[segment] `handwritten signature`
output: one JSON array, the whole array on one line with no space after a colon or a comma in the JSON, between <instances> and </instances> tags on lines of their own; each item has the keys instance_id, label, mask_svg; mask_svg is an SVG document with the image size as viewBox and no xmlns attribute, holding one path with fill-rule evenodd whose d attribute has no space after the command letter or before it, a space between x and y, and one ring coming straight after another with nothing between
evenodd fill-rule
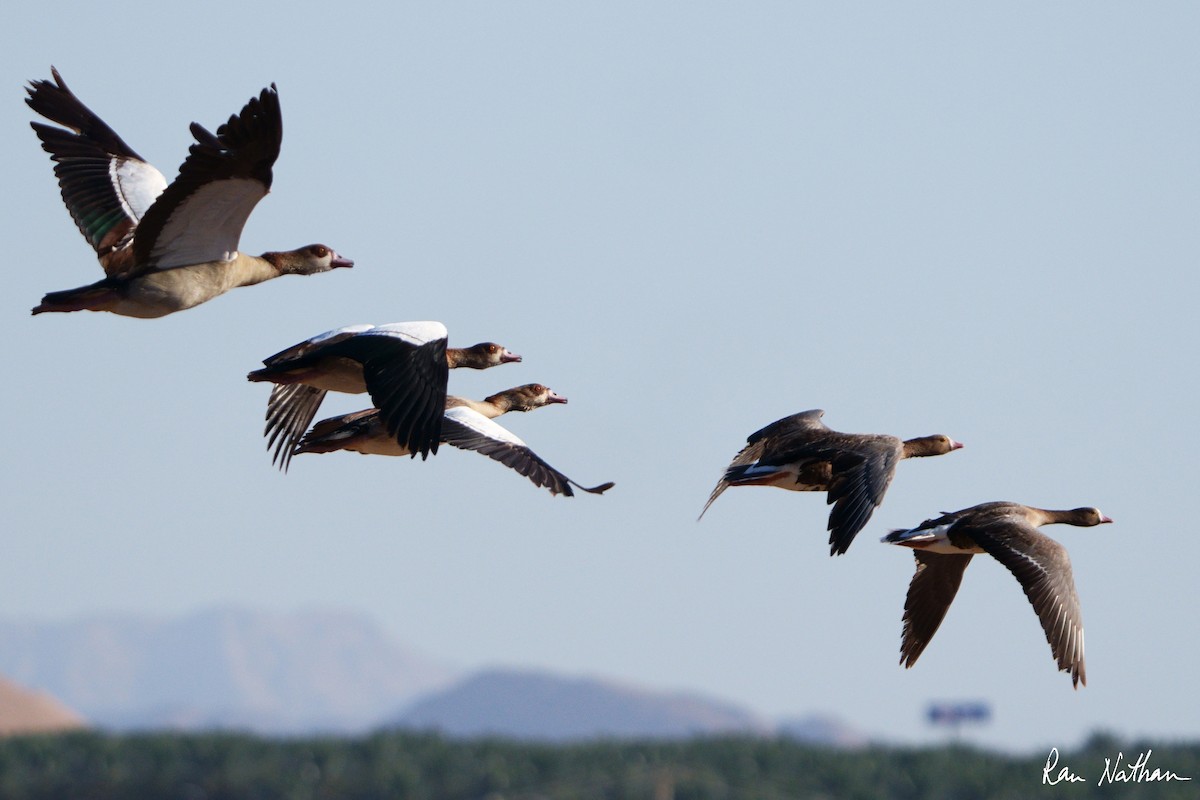
<instances>
[{"instance_id":1,"label":"handwritten signature","mask_svg":"<svg viewBox=\"0 0 1200 800\"><path fill-rule=\"evenodd\" d=\"M1166 769L1151 768L1149 763L1153 750L1149 749L1139 754L1133 762L1125 762L1124 753L1119 751L1115 759L1105 758L1105 766L1097 784L1154 782L1165 781L1190 781L1192 777L1185 777ZM1085 778L1066 766L1059 768L1059 751L1053 747L1048 754L1042 776L1042 785L1055 785L1062 782L1071 783L1085 782Z\"/></svg>"}]
</instances>

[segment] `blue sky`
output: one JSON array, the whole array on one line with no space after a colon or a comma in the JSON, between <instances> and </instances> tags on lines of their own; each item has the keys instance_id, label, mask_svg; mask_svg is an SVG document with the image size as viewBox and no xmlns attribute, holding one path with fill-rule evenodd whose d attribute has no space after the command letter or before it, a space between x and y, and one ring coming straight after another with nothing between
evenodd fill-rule
<instances>
[{"instance_id":1,"label":"blue sky","mask_svg":"<svg viewBox=\"0 0 1200 800\"><path fill-rule=\"evenodd\" d=\"M720 695L772 716L824 711L897 741L930 740L921 712L930 699L987 699L996 719L977 741L1017 749L1070 745L1095 728L1127 735L1200 737L1190 698L1200 545L1189 521L1194 482L1198 168L1200 11L1186 3L951 4L501 3L270 6L116 3L103 20L52 15L44 5L19 0L5 9L11 41L0 56L9 104L1 134L11 167L4 198L10 283L0 299L8 376L0 607L9 617L57 619L110 610L169 615L220 603L279 609L336 606L367 612L412 647L463 666L527 665ZM213 128L268 83L278 83L286 128L273 190L250 218L241 245L252 254L322 241L357 261L353 270L244 288L186 313L148 322L95 314L28 316L41 294L98 280L100 270L62 205L20 88L53 65L90 107L170 178L186 153L191 120ZM525 357L522 364L452 377L451 392L480 397L519 383L544 382L571 401L506 423L548 461L581 483L617 482L605 497L554 498L480 456L451 450L426 463L343 454L298 457L287 477L273 471L261 434L267 389L243 378L266 355L333 326L423 319L444 321L455 345L494 339ZM938 513L1000 498L1046 507L1100 506L1117 524L1094 529L1046 528L1071 551L1087 634L1088 688L1073 693L1017 584L999 564L977 558L940 632L912 671L897 667L900 617L913 559L877 538ZM824 408L831 428L912 436L943 432L967 444L961 452L902 465L884 504L844 558L828 558L822 498L765 489L733 489L694 521L724 465L757 427L805 408ZM364 407L363 397L327 400L329 414Z\"/></svg>"}]
</instances>

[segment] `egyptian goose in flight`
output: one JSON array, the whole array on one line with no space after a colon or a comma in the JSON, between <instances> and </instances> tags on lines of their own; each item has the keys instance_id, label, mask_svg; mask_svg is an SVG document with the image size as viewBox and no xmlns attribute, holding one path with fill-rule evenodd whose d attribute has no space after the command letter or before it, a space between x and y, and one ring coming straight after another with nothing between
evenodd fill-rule
<instances>
[{"instance_id":1,"label":"egyptian goose in flight","mask_svg":"<svg viewBox=\"0 0 1200 800\"><path fill-rule=\"evenodd\" d=\"M990 502L941 516L908 530L894 530L881 541L913 548L917 567L907 594L904 612L900 663L911 668L937 631L954 598L973 553L988 553L1009 569L1021 585L1040 620L1059 670L1071 674L1074 688L1086 684L1083 620L1066 548L1037 530L1040 525L1059 523L1088 527L1113 521L1093 506L1068 510L1045 510L1008 502Z\"/></svg>"},{"instance_id":2,"label":"egyptian goose in flight","mask_svg":"<svg viewBox=\"0 0 1200 800\"><path fill-rule=\"evenodd\" d=\"M196 306L239 286L251 285L286 274L308 275L354 264L323 244L314 244L297 250L252 256L237 250L246 219L272 185L272 167L280 151L282 124L278 95L273 85L252 99L213 134L195 122L190 129L196 141L170 186L161 172L145 161L70 91L56 69L51 69L53 80L31 81L26 102L35 112L64 127L30 123L53 161L63 200L80 231L95 250L107 277L91 285L47 294L32 313L90 310L143 318L155 318Z\"/></svg>"},{"instance_id":3,"label":"egyptian goose in flight","mask_svg":"<svg viewBox=\"0 0 1200 800\"><path fill-rule=\"evenodd\" d=\"M424 457L437 451L446 401L448 368L482 369L523 359L496 343L484 342L468 348L447 348L447 330L442 323L428 321L349 326L329 331L288 348L264 360L264 368L248 373L248 380L274 382L266 413L268 449L274 448L273 462L285 471L298 442L311 423L328 390L354 394L368 392L380 412L386 432L411 454Z\"/></svg>"},{"instance_id":4,"label":"egyptian goose in flight","mask_svg":"<svg viewBox=\"0 0 1200 800\"><path fill-rule=\"evenodd\" d=\"M795 491L827 491L827 503L833 504L827 528L830 532L831 555L843 554L880 504L892 479L898 462L902 459L946 454L963 446L945 435L928 436L905 440L890 435L841 433L830 429L821 421L823 410L808 410L779 420L750 435L744 448L737 454L712 492L700 517L728 486L767 485Z\"/></svg>"},{"instance_id":5,"label":"egyptian goose in flight","mask_svg":"<svg viewBox=\"0 0 1200 800\"><path fill-rule=\"evenodd\" d=\"M540 384L528 384L491 395L481 402L448 395L440 440L454 446L479 452L510 467L531 480L536 486L546 488L554 495L573 496L572 485L586 492L600 494L614 485L611 481L592 488L582 486L552 467L529 448L524 442L493 420L506 413L527 411L553 404L567 403L567 398ZM294 453L325 453L344 450L367 454L398 456L411 455L410 451L387 434L378 409L368 409L320 421L303 436Z\"/></svg>"}]
</instances>

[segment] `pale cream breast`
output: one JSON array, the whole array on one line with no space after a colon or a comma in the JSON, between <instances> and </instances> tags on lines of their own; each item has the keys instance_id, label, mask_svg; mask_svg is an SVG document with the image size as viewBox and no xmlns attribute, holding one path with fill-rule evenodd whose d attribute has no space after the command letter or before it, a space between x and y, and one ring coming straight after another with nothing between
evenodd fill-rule
<instances>
[{"instance_id":1,"label":"pale cream breast","mask_svg":"<svg viewBox=\"0 0 1200 800\"><path fill-rule=\"evenodd\" d=\"M114 304L112 311L122 315L146 318L157 317L196 306L214 298L238 286L251 285L278 276L278 271L264 259L239 253L231 262L210 262L162 270L153 270L132 280L125 286L121 299Z\"/></svg>"}]
</instances>

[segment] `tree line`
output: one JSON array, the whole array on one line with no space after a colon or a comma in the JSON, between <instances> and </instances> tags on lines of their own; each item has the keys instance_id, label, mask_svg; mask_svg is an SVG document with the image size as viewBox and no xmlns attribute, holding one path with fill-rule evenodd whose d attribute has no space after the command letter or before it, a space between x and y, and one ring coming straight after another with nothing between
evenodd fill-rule
<instances>
[{"instance_id":1,"label":"tree line","mask_svg":"<svg viewBox=\"0 0 1200 800\"><path fill-rule=\"evenodd\" d=\"M449 739L433 733L383 732L358 738L268 738L238 733L176 733L110 734L90 731L0 739L0 795L4 800L166 798L185 800L378 800L385 797L424 800L793 800L808 798L925 800L943 798L956 800L1020 798L1141 798L1163 800L1200 797L1200 744L1126 742L1096 734L1081 748L1056 753L1052 768L1047 754L1012 756L960 745L915 748L876 746L847 750L816 746L786 739L722 737L669 741L600 741L570 744L531 743L502 739Z\"/></svg>"}]
</instances>

